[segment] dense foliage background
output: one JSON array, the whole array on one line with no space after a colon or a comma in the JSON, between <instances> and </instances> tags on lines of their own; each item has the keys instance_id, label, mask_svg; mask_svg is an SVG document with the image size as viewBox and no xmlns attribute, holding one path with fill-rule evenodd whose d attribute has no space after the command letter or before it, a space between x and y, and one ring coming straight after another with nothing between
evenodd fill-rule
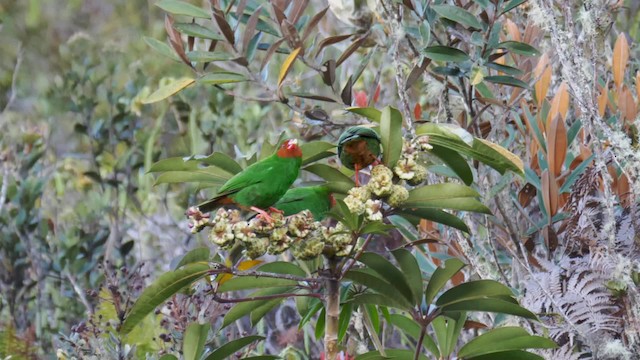
<instances>
[{"instance_id":1,"label":"dense foliage background","mask_svg":"<svg viewBox=\"0 0 640 360\"><path fill-rule=\"evenodd\" d=\"M548 359L635 359L640 353L639 252L640 248L638 114L640 95L638 52L639 4L633 0L425 1L352 2L300 1L190 1L198 7L221 9L213 19L197 20L214 35L187 27L193 16L145 0L0 1L0 260L0 358L160 358L164 353L183 354L183 338L193 320L219 327L231 305L216 302L203 289L175 296L139 328L125 335L115 331L144 288L176 265L187 251L203 246L218 251L204 233L192 235L184 211L210 194L195 174L149 174L153 164L163 159L222 152L244 165L267 152L283 136L300 138L302 143L322 140L335 144L341 132L351 124L368 122L367 117L343 110L350 106L399 109L406 135L429 123L448 123L465 142L469 136L499 144L513 153L501 154L524 166L522 175L474 154L461 152L471 167L427 157L428 184L469 182L491 214L448 207L465 222L468 232L451 220L404 223L368 249L384 254L410 241L420 242L410 247L427 279L445 259L457 258L469 265L451 281L455 284L474 279L494 279L514 290L521 305L539 316L540 322L528 322L498 314L479 314L465 323L461 344L485 331L481 329L514 324L554 340L560 347L538 352ZM207 345L214 349L230 340L257 333L267 339L242 350L293 358L317 358L322 350L321 325L301 317L305 304L287 299L256 325L239 319L229 328L209 334ZM344 353L355 354L378 348L362 310L344 325ZM406 325L396 323L379 336L388 347L411 347L416 344ZM321 161L339 168L335 156ZM260 19L249 16L260 5ZM303 180L318 180L308 171ZM211 50L211 39L220 44Z\"/></svg>"}]
</instances>

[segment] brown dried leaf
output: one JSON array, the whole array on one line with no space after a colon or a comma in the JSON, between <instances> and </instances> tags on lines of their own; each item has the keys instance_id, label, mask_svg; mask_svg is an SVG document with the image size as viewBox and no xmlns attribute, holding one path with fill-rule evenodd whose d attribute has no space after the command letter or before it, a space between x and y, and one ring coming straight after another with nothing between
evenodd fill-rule
<instances>
[{"instance_id":1,"label":"brown dried leaf","mask_svg":"<svg viewBox=\"0 0 640 360\"><path fill-rule=\"evenodd\" d=\"M432 59L424 57L420 64L416 64L411 71L408 76L405 85L405 90L408 90L422 75L430 63Z\"/></svg>"},{"instance_id":2,"label":"brown dried leaf","mask_svg":"<svg viewBox=\"0 0 640 360\"><path fill-rule=\"evenodd\" d=\"M352 36L354 34L345 34L347 35L342 35L334 36L326 38L319 42L318 47L314 56L316 58L323 48L329 45L337 43L345 40Z\"/></svg>"},{"instance_id":3,"label":"brown dried leaf","mask_svg":"<svg viewBox=\"0 0 640 360\"><path fill-rule=\"evenodd\" d=\"M557 115L552 122L551 126L547 130L547 147L548 151L547 158L549 165L549 169L552 170L554 177L559 178L563 164L566 158L567 148L567 131L564 120L559 116Z\"/></svg>"},{"instance_id":4,"label":"brown dried leaf","mask_svg":"<svg viewBox=\"0 0 640 360\"><path fill-rule=\"evenodd\" d=\"M625 124L630 124L634 121L637 114L637 109L635 101L631 92L624 84L619 96L619 110L624 120Z\"/></svg>"},{"instance_id":5,"label":"brown dried leaf","mask_svg":"<svg viewBox=\"0 0 640 360\"><path fill-rule=\"evenodd\" d=\"M352 101L352 97L353 91L352 93L353 81L352 76L350 76L341 93L341 98L344 104L348 106L351 106Z\"/></svg>"},{"instance_id":6,"label":"brown dried leaf","mask_svg":"<svg viewBox=\"0 0 640 360\"><path fill-rule=\"evenodd\" d=\"M281 31L287 42L290 48L302 48L302 43L299 36L298 32L293 24L288 20L284 19L280 25Z\"/></svg>"},{"instance_id":7,"label":"brown dried leaf","mask_svg":"<svg viewBox=\"0 0 640 360\"><path fill-rule=\"evenodd\" d=\"M330 59L323 64L324 68L324 70L322 73L323 81L326 85L331 86L332 86L335 80L336 67L336 63L334 59Z\"/></svg>"},{"instance_id":8,"label":"brown dried leaf","mask_svg":"<svg viewBox=\"0 0 640 360\"><path fill-rule=\"evenodd\" d=\"M173 26L174 21L170 15L166 14L165 17L165 28L167 32L169 39L170 44L173 49L183 62L190 67L194 68L186 55L182 41L181 35Z\"/></svg>"},{"instance_id":9,"label":"brown dried leaf","mask_svg":"<svg viewBox=\"0 0 640 360\"><path fill-rule=\"evenodd\" d=\"M511 40L521 42L521 39L520 32L517 25L512 21L510 19L506 19L504 24L505 28L511 39Z\"/></svg>"},{"instance_id":10,"label":"brown dried leaf","mask_svg":"<svg viewBox=\"0 0 640 360\"><path fill-rule=\"evenodd\" d=\"M542 192L543 202L548 215L549 224L553 216L557 213L558 203L558 189L556 181L554 176L546 169L541 175L542 188Z\"/></svg>"},{"instance_id":11,"label":"brown dried leaf","mask_svg":"<svg viewBox=\"0 0 640 360\"><path fill-rule=\"evenodd\" d=\"M551 121L559 114L563 120L566 120L568 110L570 101L567 85L563 82L560 86L552 101L550 110L547 117L546 124L547 130L551 124Z\"/></svg>"},{"instance_id":12,"label":"brown dried leaf","mask_svg":"<svg viewBox=\"0 0 640 360\"><path fill-rule=\"evenodd\" d=\"M271 58L275 52L279 47L281 43L285 41L285 40L286 39L282 38L275 42L269 47L261 64L260 69L262 71Z\"/></svg>"},{"instance_id":13,"label":"brown dried leaf","mask_svg":"<svg viewBox=\"0 0 640 360\"><path fill-rule=\"evenodd\" d=\"M240 0L240 1L236 7L235 13L236 17L236 18L240 19L243 14L246 7L248 1L246 0ZM240 23L239 21L238 24Z\"/></svg>"},{"instance_id":14,"label":"brown dried leaf","mask_svg":"<svg viewBox=\"0 0 640 360\"><path fill-rule=\"evenodd\" d=\"M630 190L630 185L628 177L623 173L620 177L617 184L617 193L620 199L621 205L625 208L629 208L632 204L632 194Z\"/></svg>"},{"instance_id":15,"label":"brown dried leaf","mask_svg":"<svg viewBox=\"0 0 640 360\"><path fill-rule=\"evenodd\" d=\"M244 55L247 56L248 47L250 40L253 38L262 8L260 5L249 18L246 25L243 35L242 50Z\"/></svg>"},{"instance_id":16,"label":"brown dried leaf","mask_svg":"<svg viewBox=\"0 0 640 360\"><path fill-rule=\"evenodd\" d=\"M629 46L625 35L622 31L618 36L618 37L614 46L612 62L613 66L612 66L614 81L617 87L620 88L622 84L625 70L627 66L629 58Z\"/></svg>"},{"instance_id":17,"label":"brown dried leaf","mask_svg":"<svg viewBox=\"0 0 640 360\"><path fill-rule=\"evenodd\" d=\"M545 244L550 253L554 252L558 245L558 238L556 233L554 229L549 225L548 225L543 229L543 233Z\"/></svg>"},{"instance_id":18,"label":"brown dried leaf","mask_svg":"<svg viewBox=\"0 0 640 360\"><path fill-rule=\"evenodd\" d=\"M304 12L304 11L307 7L309 2L309 0L297 0L293 2L293 7L289 13L290 15L290 22L294 24L296 24Z\"/></svg>"},{"instance_id":19,"label":"brown dried leaf","mask_svg":"<svg viewBox=\"0 0 640 360\"><path fill-rule=\"evenodd\" d=\"M234 33L229 24L226 20L223 12L218 9L213 9L215 21L223 35L230 44L234 47L235 41Z\"/></svg>"},{"instance_id":20,"label":"brown dried leaf","mask_svg":"<svg viewBox=\"0 0 640 360\"><path fill-rule=\"evenodd\" d=\"M608 100L608 96L607 91L608 84L606 84L604 88L600 85L600 93L597 99L598 105L598 112L600 117L603 117L605 113Z\"/></svg>"},{"instance_id":21,"label":"brown dried leaf","mask_svg":"<svg viewBox=\"0 0 640 360\"><path fill-rule=\"evenodd\" d=\"M552 73L551 68L549 65L549 58L547 52L540 57L540 58L536 67L534 71L534 78L539 79L536 83L534 87L537 102L537 106L541 107L542 103L546 96L549 87L551 82Z\"/></svg>"},{"instance_id":22,"label":"brown dried leaf","mask_svg":"<svg viewBox=\"0 0 640 360\"><path fill-rule=\"evenodd\" d=\"M358 48L360 48L367 38L369 34L364 34L364 35L355 40L351 45L349 45L338 59L336 62L336 67L340 66L342 62L343 62L348 59L348 57L352 55Z\"/></svg>"},{"instance_id":23,"label":"brown dried leaf","mask_svg":"<svg viewBox=\"0 0 640 360\"><path fill-rule=\"evenodd\" d=\"M535 197L537 194L537 189L530 183L528 183L519 191L518 196L518 201L523 208L526 208L531 202Z\"/></svg>"},{"instance_id":24,"label":"brown dried leaf","mask_svg":"<svg viewBox=\"0 0 640 360\"><path fill-rule=\"evenodd\" d=\"M286 7L282 7L278 6L279 5L274 2L272 2L272 8L278 25L281 26L282 22L287 19L287 18L282 9L286 9Z\"/></svg>"},{"instance_id":25,"label":"brown dried leaf","mask_svg":"<svg viewBox=\"0 0 640 360\"><path fill-rule=\"evenodd\" d=\"M313 17L306 26L305 31L304 31L302 36L301 41L304 42L312 32L312 31L317 30L317 26L320 21L328 11L329 7L328 6L315 15Z\"/></svg>"}]
</instances>

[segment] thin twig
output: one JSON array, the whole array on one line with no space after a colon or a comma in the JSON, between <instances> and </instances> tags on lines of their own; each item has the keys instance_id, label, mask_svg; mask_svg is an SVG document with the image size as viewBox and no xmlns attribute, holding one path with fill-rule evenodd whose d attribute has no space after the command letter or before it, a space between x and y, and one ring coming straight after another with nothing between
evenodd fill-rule
<instances>
[{"instance_id":1,"label":"thin twig","mask_svg":"<svg viewBox=\"0 0 640 360\"><path fill-rule=\"evenodd\" d=\"M19 71L23 58L23 53L22 44L19 44L18 52L16 57L16 61L13 72L9 98L2 112L2 113L6 112L15 100L17 91L16 90L17 78Z\"/></svg>"},{"instance_id":2,"label":"thin twig","mask_svg":"<svg viewBox=\"0 0 640 360\"><path fill-rule=\"evenodd\" d=\"M2 211L4 204L6 200L8 185L9 171L8 166L6 161L3 166L2 183L1 187L0 188L0 213L2 213Z\"/></svg>"},{"instance_id":3,"label":"thin twig","mask_svg":"<svg viewBox=\"0 0 640 360\"><path fill-rule=\"evenodd\" d=\"M423 342L426 335L427 324L423 324L421 327L421 331L418 340L416 347L416 350L414 356L414 360L418 360L420 357Z\"/></svg>"},{"instance_id":4,"label":"thin twig","mask_svg":"<svg viewBox=\"0 0 640 360\"><path fill-rule=\"evenodd\" d=\"M94 309L90 302L88 300L85 293L80 287L77 282L74 276L72 276L70 272L66 271L65 272L64 276L68 279L71 284L74 291L79 297L81 302L85 307L90 315L93 314Z\"/></svg>"},{"instance_id":5,"label":"thin twig","mask_svg":"<svg viewBox=\"0 0 640 360\"><path fill-rule=\"evenodd\" d=\"M361 256L365 250L368 244L372 239L373 238L373 234L368 234L363 244L359 250L353 258L349 263L344 265L343 269L340 273L340 279L342 279L345 275L353 266L358 260Z\"/></svg>"}]
</instances>

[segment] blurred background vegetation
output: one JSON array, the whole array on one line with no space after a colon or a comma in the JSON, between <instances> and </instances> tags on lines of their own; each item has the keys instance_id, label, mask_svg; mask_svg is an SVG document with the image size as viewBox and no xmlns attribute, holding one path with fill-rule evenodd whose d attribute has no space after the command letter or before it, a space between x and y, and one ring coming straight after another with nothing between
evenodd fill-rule
<instances>
[{"instance_id":1,"label":"blurred background vegetation","mask_svg":"<svg viewBox=\"0 0 640 360\"><path fill-rule=\"evenodd\" d=\"M92 324L99 318L117 318L117 298L134 300L149 280L170 268L171 262L194 247L207 244L206 239L192 235L186 226L185 209L196 202L197 185L154 184L154 178L146 172L155 161L174 156L206 155L219 150L239 159L259 151L265 137L274 142L282 132L311 139L324 137L335 143L338 132L314 132L314 122L282 103L241 99L214 87L195 86L164 102L144 106L141 101L163 84L192 73L184 64L159 55L149 47L147 38L165 40L164 13L149 0L1 1L0 9L0 209L0 357L27 358L55 358L55 352L84 345L103 358L124 350L106 342L85 344L101 337L86 335L86 327L107 333L110 324ZM540 184L542 173L533 165L539 150L531 147L535 134L518 132L513 122L497 124L498 115L493 120L490 138L521 156L530 170L525 181L511 179L497 180L482 172L475 178L490 179L479 188L499 219L493 223L467 218L477 249L464 249L479 275L506 280L502 268L494 266L498 258L504 267L511 263L509 249L512 232L537 244L555 241L543 225L528 233L529 221L547 221L540 195L530 208L522 189L527 183ZM637 45L640 23L637 1L590 1L556 5L560 9L580 9L587 5L613 9L600 34L602 48L595 49L606 82L617 34L627 34L631 54L625 80L636 98ZM381 83L383 104L393 104L396 98L394 70L383 67L383 58L374 58L354 88L354 102L372 92L371 83ZM435 120L442 113L438 103L443 87L424 84L410 94L416 118ZM153 333L128 335L146 337L136 351L155 353L175 345L163 324L155 324ZM630 314L639 314L625 297L631 284L599 279L611 289L616 306ZM509 17L524 35L524 27L534 15L526 3ZM285 313L294 309L285 307L263 326L277 327L291 319ZM347 26L330 13L320 31L330 32ZM627 179L626 193L617 182L611 197L637 192L637 179ZM549 102L560 86L562 69L554 62ZM507 276L515 284L533 280L539 285L545 281L518 273ZM549 33L543 33L536 45L543 51L554 48ZM291 343L284 332L273 342L278 352ZM500 192L505 202L516 204L505 211L492 201ZM618 114L617 95L612 95L607 115ZM548 270L571 261L550 256ZM312 15L328 4L318 0L306 10ZM431 228L423 229L427 234L462 239ZM224 311L221 307L197 303L214 314ZM364 55L356 54L348 69L355 70ZM458 114L470 111L454 96ZM506 219L517 213L516 231ZM520 64L529 74L537 64ZM408 60L404 65L407 75L413 65ZM500 100L509 98L511 92L498 94ZM433 84L443 81L441 77L429 77ZM583 151L576 144L574 158ZM496 246L489 237L503 239ZM238 85L238 94L250 86ZM581 265L593 273L588 261ZM576 106L569 116L577 119ZM207 301L195 296L188 301ZM576 256L577 252L567 250L566 255ZM616 208L616 216L627 211Z\"/></svg>"}]
</instances>

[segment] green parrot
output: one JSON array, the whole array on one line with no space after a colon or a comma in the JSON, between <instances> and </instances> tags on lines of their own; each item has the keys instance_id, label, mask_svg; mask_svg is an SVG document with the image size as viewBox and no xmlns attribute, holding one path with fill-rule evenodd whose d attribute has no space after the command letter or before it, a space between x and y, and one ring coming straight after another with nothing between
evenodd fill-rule
<instances>
[{"instance_id":1,"label":"green parrot","mask_svg":"<svg viewBox=\"0 0 640 360\"><path fill-rule=\"evenodd\" d=\"M272 206L282 197L297 178L302 161L302 152L296 139L285 140L273 155L251 165L228 180L218 191L217 196L199 205L199 211L208 212L220 206L231 204L257 212L268 220L270 218L264 210Z\"/></svg>"},{"instance_id":2,"label":"green parrot","mask_svg":"<svg viewBox=\"0 0 640 360\"><path fill-rule=\"evenodd\" d=\"M379 136L373 129L361 126L354 126L342 133L338 141L337 151L341 162L344 166L356 172L356 185L359 186L359 178L358 174L360 170L378 161L381 152L381 140Z\"/></svg>"},{"instance_id":3,"label":"green parrot","mask_svg":"<svg viewBox=\"0 0 640 360\"><path fill-rule=\"evenodd\" d=\"M321 185L317 186L301 187L289 189L285 194L274 206L277 209L282 210L285 216L296 214L304 210L310 210L313 215L315 220L319 221L325 218L326 214L334 203L335 201L329 190L326 186Z\"/></svg>"}]
</instances>

